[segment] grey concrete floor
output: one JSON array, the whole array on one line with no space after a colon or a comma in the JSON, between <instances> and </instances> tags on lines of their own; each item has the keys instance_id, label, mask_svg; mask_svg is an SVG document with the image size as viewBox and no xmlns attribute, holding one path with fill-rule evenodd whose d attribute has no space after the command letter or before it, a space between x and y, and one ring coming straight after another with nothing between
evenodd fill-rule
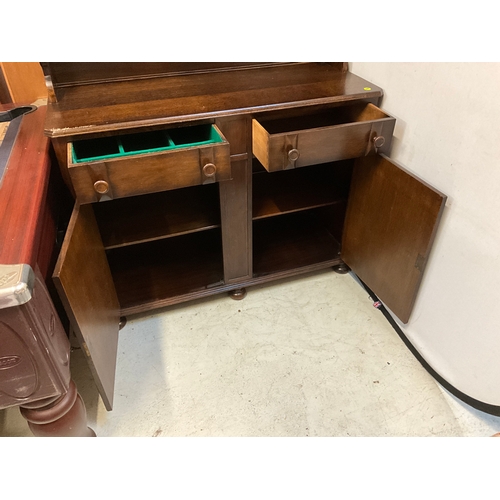
<instances>
[{"instance_id":1,"label":"grey concrete floor","mask_svg":"<svg viewBox=\"0 0 500 500\"><path fill-rule=\"evenodd\" d=\"M251 288L243 301L234 301L224 294L168 308L153 314L131 317L120 333L114 407L110 413L104 409L80 349L72 352L73 377L86 404L89 424L99 436L142 437L207 436L331 437L488 436L500 431L500 419L475 410L451 396L423 369L379 311L373 307L366 293L350 275L338 275L330 270ZM0 411L0 436L30 436L30 431L16 408Z\"/></svg>"}]
</instances>

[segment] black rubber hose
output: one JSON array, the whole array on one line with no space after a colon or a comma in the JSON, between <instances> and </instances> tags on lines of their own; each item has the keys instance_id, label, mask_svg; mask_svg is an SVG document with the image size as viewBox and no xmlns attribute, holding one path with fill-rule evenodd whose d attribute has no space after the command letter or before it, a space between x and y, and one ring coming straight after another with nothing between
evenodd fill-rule
<instances>
[{"instance_id":1,"label":"black rubber hose","mask_svg":"<svg viewBox=\"0 0 500 500\"><path fill-rule=\"evenodd\" d=\"M493 405L479 401L460 391L449 383L432 368L408 339L392 316L382 303L374 293L360 278L355 275L355 278L367 292L375 307L380 310L390 324L407 347L426 370L433 378L449 392L462 401L472 407L483 412L496 416L500 416L500 406Z\"/></svg>"}]
</instances>

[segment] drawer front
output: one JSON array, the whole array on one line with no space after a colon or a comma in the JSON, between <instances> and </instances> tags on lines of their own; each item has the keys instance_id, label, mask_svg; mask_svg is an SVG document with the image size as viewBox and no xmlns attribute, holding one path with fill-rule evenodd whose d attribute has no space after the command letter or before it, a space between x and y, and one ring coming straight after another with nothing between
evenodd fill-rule
<instances>
[{"instance_id":1,"label":"drawer front","mask_svg":"<svg viewBox=\"0 0 500 500\"><path fill-rule=\"evenodd\" d=\"M229 144L220 131L215 125L206 125L168 131L168 136L159 138L163 131L99 139L68 144L68 167L72 183L79 202L83 204L216 182L231 179L231 169ZM196 129L193 138L193 131L187 129ZM201 138L209 140L192 140Z\"/></svg>"},{"instance_id":2,"label":"drawer front","mask_svg":"<svg viewBox=\"0 0 500 500\"><path fill-rule=\"evenodd\" d=\"M396 120L370 103L337 108L311 115L277 120L261 121L254 119L252 124L253 138L253 152L256 157L269 172L360 157L375 153L388 151Z\"/></svg>"}]
</instances>

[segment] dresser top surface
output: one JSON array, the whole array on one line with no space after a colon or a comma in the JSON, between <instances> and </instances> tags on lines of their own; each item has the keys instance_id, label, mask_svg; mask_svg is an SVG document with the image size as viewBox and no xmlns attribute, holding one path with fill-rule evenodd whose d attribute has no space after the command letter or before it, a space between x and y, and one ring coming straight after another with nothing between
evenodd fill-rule
<instances>
[{"instance_id":1,"label":"dresser top surface","mask_svg":"<svg viewBox=\"0 0 500 500\"><path fill-rule=\"evenodd\" d=\"M230 71L215 71L196 74L181 74L67 86L58 89L58 102L48 104L45 132L49 137L64 137L111 132L119 130L211 119L219 117L357 100L378 98L383 95L380 88L349 72L339 71L338 66L325 63L300 63L294 64L246 68Z\"/></svg>"}]
</instances>

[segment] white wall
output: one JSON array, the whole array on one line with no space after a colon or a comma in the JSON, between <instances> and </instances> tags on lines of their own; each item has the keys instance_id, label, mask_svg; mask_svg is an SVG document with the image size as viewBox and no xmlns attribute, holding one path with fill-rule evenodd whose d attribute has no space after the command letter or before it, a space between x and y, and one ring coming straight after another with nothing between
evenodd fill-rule
<instances>
[{"instance_id":1,"label":"white wall","mask_svg":"<svg viewBox=\"0 0 500 500\"><path fill-rule=\"evenodd\" d=\"M450 383L464 393L485 403L500 405L500 244L500 63L349 63L350 71L383 88L384 94L381 107L397 119L391 154L392 158L448 196L448 201L434 245L410 322L402 328L410 340L432 367Z\"/></svg>"}]
</instances>

